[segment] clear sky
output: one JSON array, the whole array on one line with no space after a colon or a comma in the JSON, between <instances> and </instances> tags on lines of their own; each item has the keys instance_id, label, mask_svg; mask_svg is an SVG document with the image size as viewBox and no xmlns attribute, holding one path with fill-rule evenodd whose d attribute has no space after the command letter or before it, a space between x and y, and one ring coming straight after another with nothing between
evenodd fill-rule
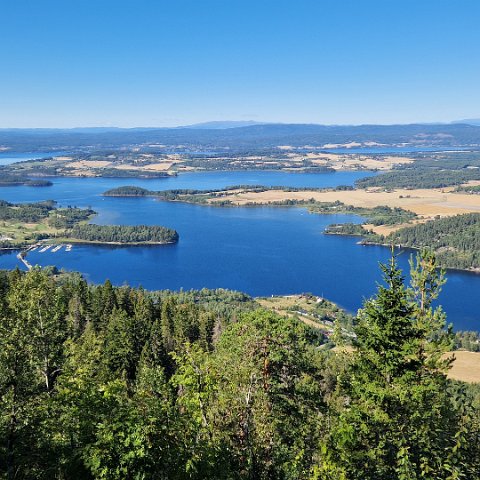
<instances>
[{"instance_id":1,"label":"clear sky","mask_svg":"<svg viewBox=\"0 0 480 480\"><path fill-rule=\"evenodd\" d=\"M90 0L0 0L0 127L147 126L172 126L212 120L244 120L338 124L432 122L480 117L480 0Z\"/></svg>"}]
</instances>

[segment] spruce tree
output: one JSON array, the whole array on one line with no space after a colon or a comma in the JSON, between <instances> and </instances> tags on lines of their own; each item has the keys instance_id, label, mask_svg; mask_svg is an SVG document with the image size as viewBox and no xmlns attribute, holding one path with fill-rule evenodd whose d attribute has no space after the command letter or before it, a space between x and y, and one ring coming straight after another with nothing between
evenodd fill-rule
<instances>
[{"instance_id":1,"label":"spruce tree","mask_svg":"<svg viewBox=\"0 0 480 480\"><path fill-rule=\"evenodd\" d=\"M461 431L461 414L449 398L446 374L449 362L442 357L451 345L449 332L444 329L445 317L440 309L432 309L432 302L438 295L443 279L442 272L437 271L435 261L430 254L423 252L412 265L412 288L404 286L404 279L393 255L388 265L382 265L384 285L379 286L377 295L366 301L364 307L359 311L355 343L350 366L340 380L338 394L333 405L333 424L330 435L323 448L323 456L316 478L374 479L463 478L450 476L456 468L460 476L466 467L453 465L457 434Z\"/></svg>"}]
</instances>

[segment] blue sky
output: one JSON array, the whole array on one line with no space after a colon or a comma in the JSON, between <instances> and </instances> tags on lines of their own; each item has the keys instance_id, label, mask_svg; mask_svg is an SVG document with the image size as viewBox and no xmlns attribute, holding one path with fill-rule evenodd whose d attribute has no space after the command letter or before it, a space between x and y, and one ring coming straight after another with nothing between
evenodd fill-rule
<instances>
[{"instance_id":1,"label":"blue sky","mask_svg":"<svg viewBox=\"0 0 480 480\"><path fill-rule=\"evenodd\" d=\"M186 0L0 0L0 127L149 126L172 126L212 120L245 120L339 124L431 122L480 117L480 1L476 0Z\"/></svg>"}]
</instances>

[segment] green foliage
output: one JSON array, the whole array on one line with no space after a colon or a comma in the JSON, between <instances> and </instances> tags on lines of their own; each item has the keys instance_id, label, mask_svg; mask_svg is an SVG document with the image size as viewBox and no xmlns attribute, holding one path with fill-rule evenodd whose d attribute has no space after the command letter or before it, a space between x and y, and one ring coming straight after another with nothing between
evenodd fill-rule
<instances>
[{"instance_id":1,"label":"green foliage","mask_svg":"<svg viewBox=\"0 0 480 480\"><path fill-rule=\"evenodd\" d=\"M0 207L0 221L9 221L14 220L29 223L35 223L48 217L50 212L55 208L53 201L22 204L12 204L1 200Z\"/></svg>"},{"instance_id":2,"label":"green foliage","mask_svg":"<svg viewBox=\"0 0 480 480\"><path fill-rule=\"evenodd\" d=\"M76 274L53 279L45 270L17 271L0 274L0 478L51 479L218 479L397 479L429 478L434 479L479 478L480 391L475 387L447 380L445 373L450 363L442 355L451 348L452 335L444 328L445 314L431 306L443 282L432 255L425 252L412 267L412 286L406 288L393 260L384 270L386 283L361 311L356 325L355 352L346 353L320 348L313 330L298 320L257 309L257 303L244 294L219 290L180 292L150 292L125 286L89 285ZM332 309L318 303L314 312L322 318ZM333 320L341 331L347 319L338 314Z\"/></svg>"},{"instance_id":3,"label":"green foliage","mask_svg":"<svg viewBox=\"0 0 480 480\"><path fill-rule=\"evenodd\" d=\"M75 207L67 207L69 208L56 209L54 213L50 215L49 220L49 224L53 227L59 229L65 229L73 227L75 224L89 220L95 213L92 209L82 209Z\"/></svg>"},{"instance_id":4,"label":"green foliage","mask_svg":"<svg viewBox=\"0 0 480 480\"><path fill-rule=\"evenodd\" d=\"M159 226L136 225L136 226L113 225L103 226L105 225L84 224L80 225L75 225L72 229L68 231L68 236L75 239L94 242L130 244L149 243L174 243L178 241L178 235L176 231L165 227Z\"/></svg>"},{"instance_id":5,"label":"green foliage","mask_svg":"<svg viewBox=\"0 0 480 480\"><path fill-rule=\"evenodd\" d=\"M476 195L480 194L480 185L468 185L466 186L460 186L455 189L456 192L472 194L476 194Z\"/></svg>"},{"instance_id":6,"label":"green foliage","mask_svg":"<svg viewBox=\"0 0 480 480\"><path fill-rule=\"evenodd\" d=\"M415 189L416 188L441 188L455 185L459 185L476 180L480 180L480 157L478 152L455 152L453 153L431 154L425 158L419 158L412 164L403 165L392 171L383 173L377 176L365 178L356 182L356 186L360 188L378 187L382 187L390 189L399 188Z\"/></svg>"},{"instance_id":7,"label":"green foliage","mask_svg":"<svg viewBox=\"0 0 480 480\"><path fill-rule=\"evenodd\" d=\"M36 187L46 187L51 186L54 184L48 180L34 179L30 179L30 178L18 175L2 174L0 176L0 186L17 186L22 185Z\"/></svg>"},{"instance_id":8,"label":"green foliage","mask_svg":"<svg viewBox=\"0 0 480 480\"><path fill-rule=\"evenodd\" d=\"M480 267L480 213L470 213L428 221L426 223L400 229L390 234L385 240L390 243L398 244L409 247L422 248L430 248L434 250L440 264L446 267L467 269Z\"/></svg>"},{"instance_id":9,"label":"green foliage","mask_svg":"<svg viewBox=\"0 0 480 480\"><path fill-rule=\"evenodd\" d=\"M464 349L468 351L476 352L480 352L480 333L473 331L457 331L455 334L455 347L458 349Z\"/></svg>"},{"instance_id":10,"label":"green foliage","mask_svg":"<svg viewBox=\"0 0 480 480\"><path fill-rule=\"evenodd\" d=\"M103 193L104 196L118 196L122 197L129 196L145 196L152 195L150 191L141 187L131 186L121 186L108 190Z\"/></svg>"},{"instance_id":11,"label":"green foliage","mask_svg":"<svg viewBox=\"0 0 480 480\"><path fill-rule=\"evenodd\" d=\"M376 297L367 301L360 312L357 327L356 351L349 367L342 376L335 404L336 416L334 425L324 445L325 459L317 470L317 478L343 478L354 479L477 478L475 455L468 451L468 435L465 429L465 417L448 392L448 382L445 374L450 361L441 356L451 347L451 334L444 330L445 318L441 310L432 308L431 303L436 297L443 282L442 276L437 271L434 257L427 252L423 252L412 265L412 288L407 290L393 258L390 264L383 267L385 286L380 286ZM463 454L459 454L459 449L464 449ZM459 404L466 402L460 398Z\"/></svg>"}]
</instances>

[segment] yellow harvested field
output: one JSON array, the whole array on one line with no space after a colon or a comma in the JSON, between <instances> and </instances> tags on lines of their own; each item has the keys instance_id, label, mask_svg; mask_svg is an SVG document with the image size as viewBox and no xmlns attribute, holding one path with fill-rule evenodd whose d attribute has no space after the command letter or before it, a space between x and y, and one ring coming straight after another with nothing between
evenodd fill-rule
<instances>
[{"instance_id":1,"label":"yellow harvested field","mask_svg":"<svg viewBox=\"0 0 480 480\"><path fill-rule=\"evenodd\" d=\"M449 378L471 383L480 383L480 353L475 352L463 351L458 350L454 352L455 359L451 368L448 373Z\"/></svg>"},{"instance_id":2,"label":"yellow harvested field","mask_svg":"<svg viewBox=\"0 0 480 480\"><path fill-rule=\"evenodd\" d=\"M164 171L168 170L171 166L178 162L172 161L164 161L166 162L161 162L153 164L143 165L125 164L115 165L112 167L121 170L127 170L150 171Z\"/></svg>"},{"instance_id":3,"label":"yellow harvested field","mask_svg":"<svg viewBox=\"0 0 480 480\"><path fill-rule=\"evenodd\" d=\"M161 162L154 164L147 165L141 168L144 170L159 171L165 171L170 169L174 164L178 163L178 161L164 161L166 162Z\"/></svg>"},{"instance_id":4,"label":"yellow harvested field","mask_svg":"<svg viewBox=\"0 0 480 480\"><path fill-rule=\"evenodd\" d=\"M78 169L104 168L111 165L111 161L98 160L100 161L86 160L80 160L82 161L73 162L68 165L70 167Z\"/></svg>"},{"instance_id":5,"label":"yellow harvested field","mask_svg":"<svg viewBox=\"0 0 480 480\"><path fill-rule=\"evenodd\" d=\"M405 157L399 157L391 156L379 158L374 158L362 156L355 157L353 156L346 159L343 163L343 169L351 169L362 168L367 169L388 170L392 169L395 165L411 163L413 160L409 158Z\"/></svg>"},{"instance_id":6,"label":"yellow harvested field","mask_svg":"<svg viewBox=\"0 0 480 480\"><path fill-rule=\"evenodd\" d=\"M354 154L317 153L309 153L300 156L298 153L291 153L287 155L291 161L302 161L306 158L316 165L328 166L336 170L352 170L361 169L370 170L374 169L379 170L391 170L395 165L412 163L413 159L407 157L391 156L374 156Z\"/></svg>"},{"instance_id":7,"label":"yellow harvested field","mask_svg":"<svg viewBox=\"0 0 480 480\"><path fill-rule=\"evenodd\" d=\"M382 225L364 224L364 228L367 230L370 230L377 234L387 236L391 233L404 227L412 226L415 223L421 223L419 222L411 222L413 223L409 223L390 225Z\"/></svg>"},{"instance_id":8,"label":"yellow harvested field","mask_svg":"<svg viewBox=\"0 0 480 480\"><path fill-rule=\"evenodd\" d=\"M463 213L480 212L480 196L452 192L451 189L420 189L412 190L400 189L388 192L373 189L369 190L333 191L310 191L288 192L280 190L272 190L258 193L254 192L235 193L227 197L236 205L243 205L249 202L265 204L287 200L306 200L313 199L320 202L330 202L339 201L345 204L357 207L371 208L386 205L392 207L400 207L413 212L426 219L432 218L437 215L444 216L450 216Z\"/></svg>"}]
</instances>

